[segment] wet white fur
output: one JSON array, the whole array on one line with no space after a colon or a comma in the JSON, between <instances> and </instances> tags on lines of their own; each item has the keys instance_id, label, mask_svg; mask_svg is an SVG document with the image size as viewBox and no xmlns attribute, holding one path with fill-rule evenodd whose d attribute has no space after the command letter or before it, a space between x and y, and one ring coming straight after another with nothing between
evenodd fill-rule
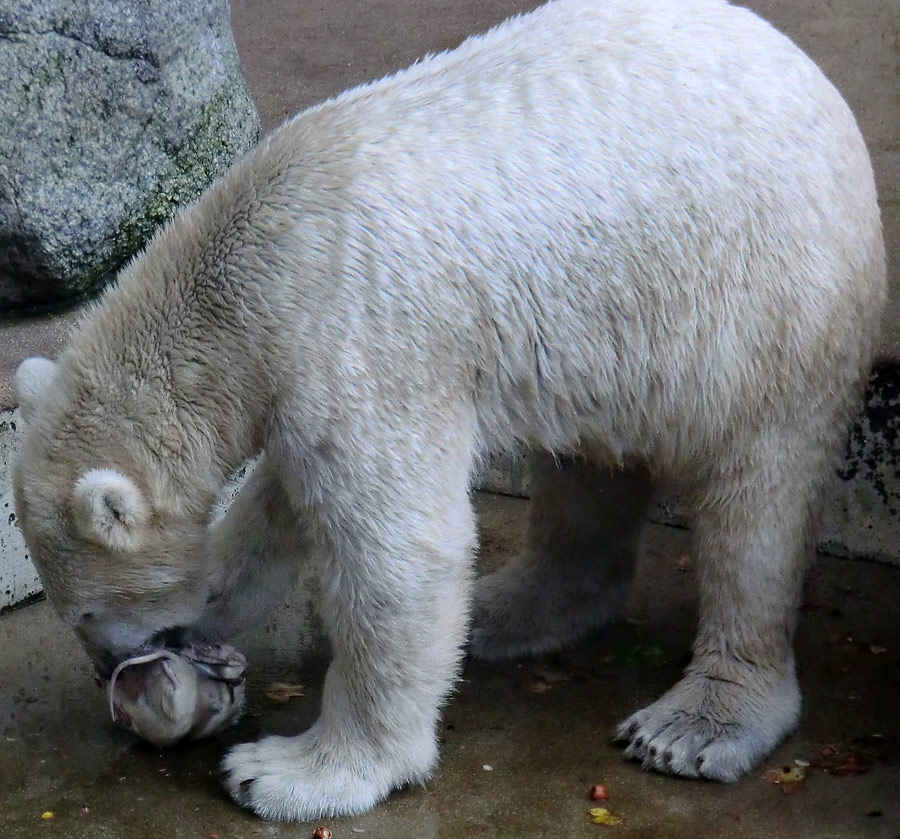
<instances>
[{"instance_id":1,"label":"wet white fur","mask_svg":"<svg viewBox=\"0 0 900 839\"><path fill-rule=\"evenodd\" d=\"M39 398L28 390L31 420L15 482L22 525L51 597L96 658L124 656L160 628L183 625L223 637L263 614L303 561L318 563L322 611L334 648L319 720L305 734L236 747L225 760L231 795L266 818L302 819L360 811L435 768L435 722L458 671L469 624L475 527L467 489L479 455L523 441L561 457L545 459L537 481L532 547L521 563L484 579L476 590L472 649L490 658L553 648L605 623L620 605L652 480L664 475L680 482L695 508L693 529L702 605L693 662L674 689L622 725L628 754L661 771L733 780L763 757L795 723L800 709L791 641L812 511L868 364L884 294L884 256L871 168L854 119L835 89L796 47L751 13L716 0L558 0L449 51L305 112L278 130L157 236L85 320ZM85 540L71 524L73 486L90 469L112 469L135 485L151 514L134 546ZM261 451L264 459L228 515L206 534L213 497L233 467Z\"/></svg>"}]
</instances>

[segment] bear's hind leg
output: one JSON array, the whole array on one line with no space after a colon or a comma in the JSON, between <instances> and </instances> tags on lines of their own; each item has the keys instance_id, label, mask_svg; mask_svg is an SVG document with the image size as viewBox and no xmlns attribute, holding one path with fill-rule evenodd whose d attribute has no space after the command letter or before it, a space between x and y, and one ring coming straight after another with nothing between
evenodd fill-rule
<instances>
[{"instance_id":1,"label":"bear's hind leg","mask_svg":"<svg viewBox=\"0 0 900 839\"><path fill-rule=\"evenodd\" d=\"M627 595L651 492L651 479L644 468L615 469L577 458L559 459L536 453L529 524L529 544L521 558L477 581L470 647L475 656L487 659L515 658L549 652L603 627L616 617Z\"/></svg>"},{"instance_id":2,"label":"bear's hind leg","mask_svg":"<svg viewBox=\"0 0 900 839\"><path fill-rule=\"evenodd\" d=\"M719 464L698 499L693 527L695 555L700 589L699 625L691 662L682 680L650 706L632 715L617 728L616 739L627 741L626 756L641 761L646 768L684 776L734 782L766 756L799 721L800 694L795 671L793 636L806 561L811 552L811 515L820 484L826 473L827 453L821 445L828 432L817 433L811 421L803 431L783 426L762 432L756 442Z\"/></svg>"}]
</instances>

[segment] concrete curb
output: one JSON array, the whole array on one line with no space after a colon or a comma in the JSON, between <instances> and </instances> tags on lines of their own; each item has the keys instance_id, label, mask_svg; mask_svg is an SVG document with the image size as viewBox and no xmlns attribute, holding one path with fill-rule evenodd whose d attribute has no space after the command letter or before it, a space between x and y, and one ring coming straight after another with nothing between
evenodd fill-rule
<instances>
[{"instance_id":1,"label":"concrete curb","mask_svg":"<svg viewBox=\"0 0 900 839\"><path fill-rule=\"evenodd\" d=\"M21 423L18 409L0 411L0 611L28 600L41 592L42 588L36 571L29 557L21 532L17 526L12 493L11 477L12 465L17 446Z\"/></svg>"}]
</instances>

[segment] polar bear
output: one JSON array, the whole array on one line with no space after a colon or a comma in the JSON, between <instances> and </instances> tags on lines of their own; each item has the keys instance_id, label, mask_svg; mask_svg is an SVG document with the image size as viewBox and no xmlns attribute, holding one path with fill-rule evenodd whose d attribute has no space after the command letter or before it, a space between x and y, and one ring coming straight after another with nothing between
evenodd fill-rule
<instances>
[{"instance_id":1,"label":"polar bear","mask_svg":"<svg viewBox=\"0 0 900 839\"><path fill-rule=\"evenodd\" d=\"M321 581L320 611L334 648L318 721L297 737L270 737L232 749L223 764L233 798L267 818L298 819L361 812L404 784L423 781L435 767L437 718L458 673L469 630L474 654L496 659L555 649L605 625L621 606L651 488L664 476L679 483L691 503L701 611L692 660L681 682L618 729L628 755L661 772L733 781L768 753L797 722L800 703L791 644L816 498L841 441L870 359L885 291L884 251L870 161L852 114L835 89L792 43L750 12L716 0L557 0L410 68L311 108L279 128L161 231L85 318L57 364L35 358L21 364L16 381L28 427L14 481L20 522L50 598L104 675L130 655L199 638L226 639L258 620L306 561ZM529 550L519 561L475 583L470 479L481 455L523 443L546 454L538 458ZM224 519L208 526L212 499L237 465L258 454L259 466Z\"/></svg>"}]
</instances>

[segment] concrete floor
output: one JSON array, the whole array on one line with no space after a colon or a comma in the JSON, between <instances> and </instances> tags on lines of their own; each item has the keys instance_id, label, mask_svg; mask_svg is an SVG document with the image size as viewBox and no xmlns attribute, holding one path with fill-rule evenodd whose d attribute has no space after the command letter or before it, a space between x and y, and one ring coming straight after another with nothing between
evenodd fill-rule
<instances>
[{"instance_id":1,"label":"concrete floor","mask_svg":"<svg viewBox=\"0 0 900 839\"><path fill-rule=\"evenodd\" d=\"M355 836L389 839L441 837L668 837L765 839L895 837L900 833L900 727L896 708L900 658L900 627L892 611L900 581L900 569L819 557L811 575L798 640L805 708L801 728L758 771L733 786L649 775L624 759L609 737L613 724L675 682L686 660L694 624L694 574L682 569L687 533L653 524L649 529L636 587L624 620L603 634L561 654L534 661L494 665L471 662L444 715L440 769L428 787L400 791L367 815L324 821L339 839ZM44 603L0 617L0 835L6 839L51 835L70 838L197 837L311 837L315 825L266 824L232 805L220 790L213 772L227 745L266 733L296 733L314 719L326 660L307 603L297 594L262 629L238 643L251 661L249 715L235 728L211 740L161 753L112 727L87 662L71 635ZM482 525L482 566L504 561L520 547L528 501L482 494L476 498ZM812 768L792 795L760 778L764 770L814 759L826 745L836 747L840 764L853 749L870 764L866 773L837 776ZM609 787L609 808L624 819L618 826L597 826L590 822L588 791L597 782ZM273 680L303 684L305 694L282 706L264 696Z\"/></svg>"}]
</instances>

